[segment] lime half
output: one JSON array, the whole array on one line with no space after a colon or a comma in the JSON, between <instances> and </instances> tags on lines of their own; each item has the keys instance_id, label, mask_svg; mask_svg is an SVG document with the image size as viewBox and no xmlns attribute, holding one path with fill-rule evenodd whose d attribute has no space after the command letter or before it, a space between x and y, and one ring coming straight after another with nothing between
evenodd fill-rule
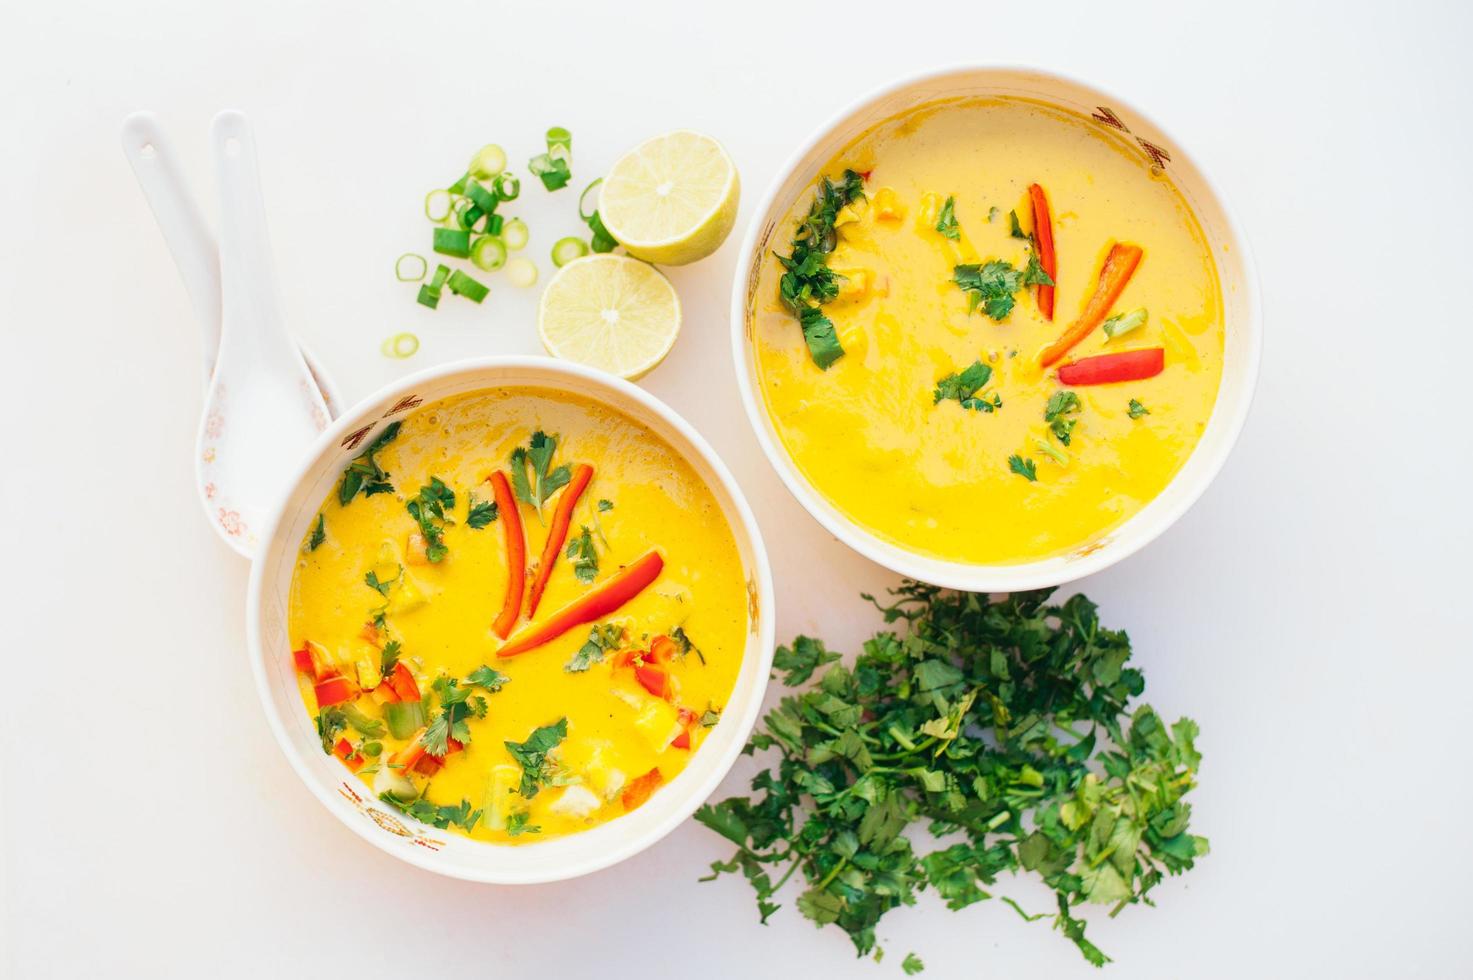
<instances>
[{"instance_id":1,"label":"lime half","mask_svg":"<svg viewBox=\"0 0 1473 980\"><path fill-rule=\"evenodd\" d=\"M599 212L608 231L632 256L660 264L683 265L708 256L722 244L734 224L739 201L738 171L720 143L708 136L689 131L677 131L649 139L619 159L607 175L600 190Z\"/></svg>"},{"instance_id":2,"label":"lime half","mask_svg":"<svg viewBox=\"0 0 1473 980\"><path fill-rule=\"evenodd\" d=\"M654 368L667 356L679 332L682 317L678 296L667 278L646 262L616 254L597 254L571 261L551 279L541 297L538 319L539 334L546 350L554 356L592 366L627 379L636 379Z\"/></svg>"}]
</instances>

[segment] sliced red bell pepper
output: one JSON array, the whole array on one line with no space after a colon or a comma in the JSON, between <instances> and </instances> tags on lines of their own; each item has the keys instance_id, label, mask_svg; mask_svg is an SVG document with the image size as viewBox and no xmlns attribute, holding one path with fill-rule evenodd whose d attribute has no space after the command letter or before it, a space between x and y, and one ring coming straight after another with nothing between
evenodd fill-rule
<instances>
[{"instance_id":1,"label":"sliced red bell pepper","mask_svg":"<svg viewBox=\"0 0 1473 980\"><path fill-rule=\"evenodd\" d=\"M357 696L359 692L355 684L342 677L332 677L315 685L314 694L319 707L326 707L351 700Z\"/></svg>"},{"instance_id":2,"label":"sliced red bell pepper","mask_svg":"<svg viewBox=\"0 0 1473 980\"><path fill-rule=\"evenodd\" d=\"M1053 236L1050 207L1045 192L1039 184L1033 182L1028 189L1032 206L1034 233L1040 267L1057 283L1057 259ZM1055 286L1038 284L1036 296L1040 310L1046 319L1052 321L1054 316L1055 296Z\"/></svg>"},{"instance_id":3,"label":"sliced red bell pepper","mask_svg":"<svg viewBox=\"0 0 1473 980\"><path fill-rule=\"evenodd\" d=\"M528 619L534 616L544 591L568 536L573 509L593 476L593 466L581 464L575 468L570 483L561 492L545 544L539 560L539 565L530 589L527 612Z\"/></svg>"},{"instance_id":4,"label":"sliced red bell pepper","mask_svg":"<svg viewBox=\"0 0 1473 980\"><path fill-rule=\"evenodd\" d=\"M396 692L388 680L384 680L371 692L372 698L380 704L398 703L402 700Z\"/></svg>"},{"instance_id":5,"label":"sliced red bell pepper","mask_svg":"<svg viewBox=\"0 0 1473 980\"><path fill-rule=\"evenodd\" d=\"M390 676L386 680L395 694L398 701L421 701L421 693L418 688L416 680L411 670L402 661L396 661Z\"/></svg>"},{"instance_id":6,"label":"sliced red bell pepper","mask_svg":"<svg viewBox=\"0 0 1473 980\"><path fill-rule=\"evenodd\" d=\"M408 743L390 757L389 761L391 768L397 768L403 771L413 769L426 754L422 739L427 729L421 728L412 735Z\"/></svg>"},{"instance_id":7,"label":"sliced red bell pepper","mask_svg":"<svg viewBox=\"0 0 1473 980\"><path fill-rule=\"evenodd\" d=\"M436 775L444 765L441 759L427 753L419 758L412 767L413 771L428 777Z\"/></svg>"},{"instance_id":8,"label":"sliced red bell pepper","mask_svg":"<svg viewBox=\"0 0 1473 980\"><path fill-rule=\"evenodd\" d=\"M1057 340L1045 347L1038 357L1043 368L1051 365L1092 332L1104 319L1117 300L1139 264L1143 255L1142 249L1136 245L1115 243L1110 250L1102 267L1095 290L1080 315Z\"/></svg>"},{"instance_id":9,"label":"sliced red bell pepper","mask_svg":"<svg viewBox=\"0 0 1473 980\"><path fill-rule=\"evenodd\" d=\"M662 668L651 666L636 666L634 670L635 676L639 683L651 694L662 699L668 699L671 693L671 682L668 674Z\"/></svg>"},{"instance_id":10,"label":"sliced red bell pepper","mask_svg":"<svg viewBox=\"0 0 1473 980\"><path fill-rule=\"evenodd\" d=\"M1141 380L1159 375L1164 370L1164 348L1145 348L1083 358L1060 367L1057 373L1061 385L1078 386Z\"/></svg>"},{"instance_id":11,"label":"sliced red bell pepper","mask_svg":"<svg viewBox=\"0 0 1473 980\"><path fill-rule=\"evenodd\" d=\"M305 640L301 648L293 651L294 666L298 671L309 675L315 681L319 682L338 675L339 670L331 661L325 648L310 640Z\"/></svg>"},{"instance_id":12,"label":"sliced red bell pepper","mask_svg":"<svg viewBox=\"0 0 1473 980\"><path fill-rule=\"evenodd\" d=\"M516 500L508 480L504 473L498 470L490 476L494 495L503 528L508 570L508 582L502 610L493 623L493 631L503 640L508 637L520 614L525 582L526 552L525 539Z\"/></svg>"},{"instance_id":13,"label":"sliced red bell pepper","mask_svg":"<svg viewBox=\"0 0 1473 980\"><path fill-rule=\"evenodd\" d=\"M355 772L362 768L366 761L362 755L356 753L352 744L345 738L339 738L334 747L334 754L340 758L351 770Z\"/></svg>"},{"instance_id":14,"label":"sliced red bell pepper","mask_svg":"<svg viewBox=\"0 0 1473 980\"><path fill-rule=\"evenodd\" d=\"M651 662L661 664L672 662L677 651L676 645L670 637L663 635L658 635L651 642L648 658Z\"/></svg>"},{"instance_id":15,"label":"sliced red bell pepper","mask_svg":"<svg viewBox=\"0 0 1473 980\"><path fill-rule=\"evenodd\" d=\"M621 795L621 801L626 811L635 809L644 803L663 782L663 777L660 770L656 767L631 781L624 789Z\"/></svg>"},{"instance_id":16,"label":"sliced red bell pepper","mask_svg":"<svg viewBox=\"0 0 1473 980\"><path fill-rule=\"evenodd\" d=\"M514 656L547 643L573 628L593 622L611 614L638 595L658 577L663 567L663 560L657 551L651 551L615 574L592 590L551 616L542 623L531 627L509 641L497 653L502 658Z\"/></svg>"}]
</instances>

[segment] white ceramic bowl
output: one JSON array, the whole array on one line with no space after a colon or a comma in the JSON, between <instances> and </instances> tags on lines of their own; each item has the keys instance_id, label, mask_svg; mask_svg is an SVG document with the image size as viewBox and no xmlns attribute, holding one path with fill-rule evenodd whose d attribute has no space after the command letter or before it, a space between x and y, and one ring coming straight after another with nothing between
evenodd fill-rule
<instances>
[{"instance_id":1,"label":"white ceramic bowl","mask_svg":"<svg viewBox=\"0 0 1473 980\"><path fill-rule=\"evenodd\" d=\"M1221 469L1245 421L1257 379L1261 341L1261 314L1255 275L1246 242L1216 188L1183 151L1159 126L1117 97L1058 74L1025 67L955 67L903 79L855 102L824 125L795 153L763 197L744 241L732 296L732 337L737 378L746 410L763 450L792 494L832 534L866 557L899 573L929 583L974 592L1007 592L1061 584L1099 571L1127 557L1162 533L1192 505ZM986 565L943 560L913 553L862 528L815 490L796 467L771 422L759 388L750 330L761 257L774 247L773 232L799 196L808 194L822 167L851 140L875 124L919 105L957 96L1017 97L1045 102L1080 115L1135 146L1169 176L1197 216L1217 262L1223 296L1226 331L1224 366L1217 400L1207 428L1189 460L1163 492L1128 521L1075 553L1022 563Z\"/></svg>"},{"instance_id":2,"label":"white ceramic bowl","mask_svg":"<svg viewBox=\"0 0 1473 980\"><path fill-rule=\"evenodd\" d=\"M247 615L249 650L260 696L277 740L301 778L324 805L348 827L384 851L426 869L469 880L509 884L557 881L607 867L653 844L681 823L712 793L738 756L759 713L771 664L774 635L773 589L767 556L753 514L728 470L701 436L668 406L631 384L582 366L540 357L499 357L458 362L415 374L376 393L337 419L300 467L285 500L269 526L251 575ZM379 803L336 759L322 751L313 720L304 708L294 674L287 631L288 594L301 540L349 461L384 423L434 401L466 392L504 386L535 386L573 393L620 412L650 428L688 462L712 490L734 534L743 563L750 597L748 637L737 682L720 720L682 772L639 809L578 834L513 847L472 840L409 820Z\"/></svg>"}]
</instances>

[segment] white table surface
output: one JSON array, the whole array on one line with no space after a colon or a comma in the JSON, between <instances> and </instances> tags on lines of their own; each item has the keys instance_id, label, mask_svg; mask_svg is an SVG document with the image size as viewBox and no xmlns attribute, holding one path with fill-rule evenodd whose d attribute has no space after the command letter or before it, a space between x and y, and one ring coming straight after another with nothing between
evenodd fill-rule
<instances>
[{"instance_id":1,"label":"white table surface","mask_svg":"<svg viewBox=\"0 0 1473 980\"><path fill-rule=\"evenodd\" d=\"M1090 926L1120 977L1468 976L1472 797L1466 745L1473 631L1465 556L1470 542L1469 319L1470 7L1461 3L1085 4L388 4L81 2L11 5L0 29L0 287L7 417L3 471L5 709L0 709L4 958L15 977L376 976L898 976L901 956L917 950L935 977L1093 976L1066 941L994 901L951 914L932 895L883 919L884 965L855 960L842 933L816 930L788 905L763 929L744 881L695 881L729 847L694 823L628 863L576 882L511 890L443 879L399 862L348 833L308 795L272 740L252 689L242 638L246 565L214 537L193 497L191 456L201 392L191 308L117 143L122 116L147 106L171 127L202 192L214 197L204 134L213 112L232 105L253 115L288 317L354 400L404 372L471 354L538 351L530 295L501 289L481 308L453 300L429 314L390 275L397 254L424 246L421 194L458 174L469 151L493 139L523 162L551 123L572 128L579 185L640 137L694 126L722 138L741 168L746 194L739 225L794 144L847 100L904 72L968 59L1036 63L1093 79L1155 115L1221 183L1256 248L1268 323L1256 410L1222 477L1180 524L1141 554L1082 584L1109 624L1129 628L1156 707L1200 721L1205 760L1193 818L1214 853L1143 906ZM705 263L671 272L688 313L675 353L643 383L697 425L736 471L766 532L781 593L779 639L810 630L849 650L875 625L856 596L895 581L824 534L779 485L739 410L726 339L735 240ZM571 197L531 192L534 255L576 228ZM406 364L379 356L381 337L414 329L424 349ZM1022 882L1004 891L1042 908L1044 889ZM745 789L741 767L722 789Z\"/></svg>"}]
</instances>

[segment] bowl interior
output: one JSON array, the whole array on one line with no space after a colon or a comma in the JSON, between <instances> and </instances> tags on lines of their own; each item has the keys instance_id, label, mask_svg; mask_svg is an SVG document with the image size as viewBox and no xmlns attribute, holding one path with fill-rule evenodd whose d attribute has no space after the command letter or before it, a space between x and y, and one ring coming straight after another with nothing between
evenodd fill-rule
<instances>
[{"instance_id":1,"label":"bowl interior","mask_svg":"<svg viewBox=\"0 0 1473 980\"><path fill-rule=\"evenodd\" d=\"M505 358L468 362L419 374L376 394L338 420L315 449L285 501L252 574L248 626L253 667L271 724L289 759L314 793L348 826L384 850L431 870L467 879L503 883L550 881L589 872L616 862L653 843L680 823L714 790L740 752L759 711L771 663L773 639L772 588L766 554L752 514L726 468L700 436L666 406L634 386L586 369L542 358ZM737 541L749 592L749 630L741 668L726 711L684 770L641 808L576 835L513 846L476 841L406 819L379 802L332 757L323 754L313 721L302 706L292 666L287 628L288 596L299 544L350 459L389 421L440 399L474 390L511 386L550 388L572 393L618 411L648 427L691 464L716 497Z\"/></svg>"},{"instance_id":2,"label":"bowl interior","mask_svg":"<svg viewBox=\"0 0 1473 980\"><path fill-rule=\"evenodd\" d=\"M942 71L891 87L858 103L822 128L789 162L760 205L746 238L733 294L733 344L738 381L748 413L763 449L792 493L831 533L867 557L897 572L930 583L977 592L1003 592L1061 584L1102 569L1137 550L1167 528L1197 499L1225 461L1246 417L1257 375L1260 337L1258 302L1247 245L1208 179L1162 130L1124 102L1079 82L1037 70L1010 68L967 68ZM1175 185L1197 217L1217 262L1225 317L1224 365L1218 395L1209 423L1191 457L1164 491L1129 520L1086 547L1069 554L1014 564L982 565L943 560L911 552L860 527L813 488L797 469L773 426L762 395L752 348L751 321L761 257L778 244L772 240L780 221L832 157L874 124L916 107L944 99L975 96L1019 98L1046 103L1074 113L1132 147Z\"/></svg>"}]
</instances>

